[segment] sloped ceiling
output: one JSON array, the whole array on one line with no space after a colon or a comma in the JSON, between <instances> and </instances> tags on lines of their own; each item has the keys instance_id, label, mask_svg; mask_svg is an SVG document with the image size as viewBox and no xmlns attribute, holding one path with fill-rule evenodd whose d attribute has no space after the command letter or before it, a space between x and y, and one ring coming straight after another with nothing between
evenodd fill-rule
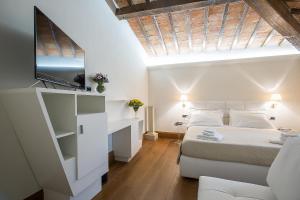
<instances>
[{"instance_id":1,"label":"sloped ceiling","mask_svg":"<svg viewBox=\"0 0 300 200\"><path fill-rule=\"evenodd\" d=\"M127 20L132 29L147 53L151 57L157 57L171 55L178 55L193 54L203 52L225 51L232 50L254 49L264 47L279 47L290 39L283 36L273 28L252 8L242 0L216 0L214 1L197 1L190 1L188 6L182 5L177 9L166 9L159 12L149 12L141 14L137 12L127 16L122 15L121 17L116 14L119 18ZM170 4L170 1L156 0L112 0L118 10L132 9L135 7L140 9L139 12L143 12L144 7L148 6L154 2L158 5ZM291 14L300 22L300 2L292 0L282 0ZM198 5L193 8L192 5Z\"/></svg>"}]
</instances>

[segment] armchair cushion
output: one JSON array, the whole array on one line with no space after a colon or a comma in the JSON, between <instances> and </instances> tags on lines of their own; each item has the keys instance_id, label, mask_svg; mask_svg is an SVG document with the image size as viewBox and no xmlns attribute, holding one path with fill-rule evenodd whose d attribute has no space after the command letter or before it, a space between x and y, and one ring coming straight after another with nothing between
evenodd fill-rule
<instances>
[{"instance_id":1,"label":"armchair cushion","mask_svg":"<svg viewBox=\"0 0 300 200\"><path fill-rule=\"evenodd\" d=\"M290 138L284 145L271 166L267 178L267 183L271 188L278 200L299 200L300 198L300 142L300 138Z\"/></svg>"},{"instance_id":2,"label":"armchair cushion","mask_svg":"<svg viewBox=\"0 0 300 200\"><path fill-rule=\"evenodd\" d=\"M199 182L198 200L277 200L269 187L239 182L209 177L200 177Z\"/></svg>"}]
</instances>

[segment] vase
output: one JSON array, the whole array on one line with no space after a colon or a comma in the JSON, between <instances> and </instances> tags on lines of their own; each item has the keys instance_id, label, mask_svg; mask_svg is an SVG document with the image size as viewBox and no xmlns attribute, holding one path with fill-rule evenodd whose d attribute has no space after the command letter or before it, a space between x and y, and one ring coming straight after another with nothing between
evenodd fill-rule
<instances>
[{"instance_id":1,"label":"vase","mask_svg":"<svg viewBox=\"0 0 300 200\"><path fill-rule=\"evenodd\" d=\"M133 109L135 114L135 118L138 118L138 114L139 106L133 106Z\"/></svg>"},{"instance_id":2,"label":"vase","mask_svg":"<svg viewBox=\"0 0 300 200\"><path fill-rule=\"evenodd\" d=\"M91 87L91 91L94 92L99 92L97 91L98 83L92 83Z\"/></svg>"},{"instance_id":3,"label":"vase","mask_svg":"<svg viewBox=\"0 0 300 200\"><path fill-rule=\"evenodd\" d=\"M136 120L138 117L138 113L139 112L135 111L135 116Z\"/></svg>"},{"instance_id":4,"label":"vase","mask_svg":"<svg viewBox=\"0 0 300 200\"><path fill-rule=\"evenodd\" d=\"M99 93L103 93L105 91L105 87L103 83L98 83L97 90Z\"/></svg>"},{"instance_id":5,"label":"vase","mask_svg":"<svg viewBox=\"0 0 300 200\"><path fill-rule=\"evenodd\" d=\"M137 112L139 108L139 106L133 106L134 111Z\"/></svg>"}]
</instances>

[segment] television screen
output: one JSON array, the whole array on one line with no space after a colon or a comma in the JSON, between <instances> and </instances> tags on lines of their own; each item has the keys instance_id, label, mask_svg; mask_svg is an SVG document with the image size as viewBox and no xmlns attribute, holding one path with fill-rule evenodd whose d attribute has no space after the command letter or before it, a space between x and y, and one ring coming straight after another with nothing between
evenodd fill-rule
<instances>
[{"instance_id":1,"label":"television screen","mask_svg":"<svg viewBox=\"0 0 300 200\"><path fill-rule=\"evenodd\" d=\"M84 89L85 87L85 51L81 48L67 35L52 21L44 14L37 8L35 6L35 75L36 79L53 83L69 87L72 87Z\"/></svg>"}]
</instances>

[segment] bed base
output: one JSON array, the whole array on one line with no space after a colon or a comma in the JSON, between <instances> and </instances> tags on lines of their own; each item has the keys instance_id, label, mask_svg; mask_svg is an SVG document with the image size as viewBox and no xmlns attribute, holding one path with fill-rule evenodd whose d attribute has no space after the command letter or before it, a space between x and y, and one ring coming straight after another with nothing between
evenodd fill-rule
<instances>
[{"instance_id":1,"label":"bed base","mask_svg":"<svg viewBox=\"0 0 300 200\"><path fill-rule=\"evenodd\" d=\"M202 159L189 157L181 154L180 161L180 172L181 176L189 178L193 178L197 179L201 176L207 176L226 179L256 184L267 186L266 179L269 167L265 166L261 166L232 162L218 161Z\"/></svg>"}]
</instances>

